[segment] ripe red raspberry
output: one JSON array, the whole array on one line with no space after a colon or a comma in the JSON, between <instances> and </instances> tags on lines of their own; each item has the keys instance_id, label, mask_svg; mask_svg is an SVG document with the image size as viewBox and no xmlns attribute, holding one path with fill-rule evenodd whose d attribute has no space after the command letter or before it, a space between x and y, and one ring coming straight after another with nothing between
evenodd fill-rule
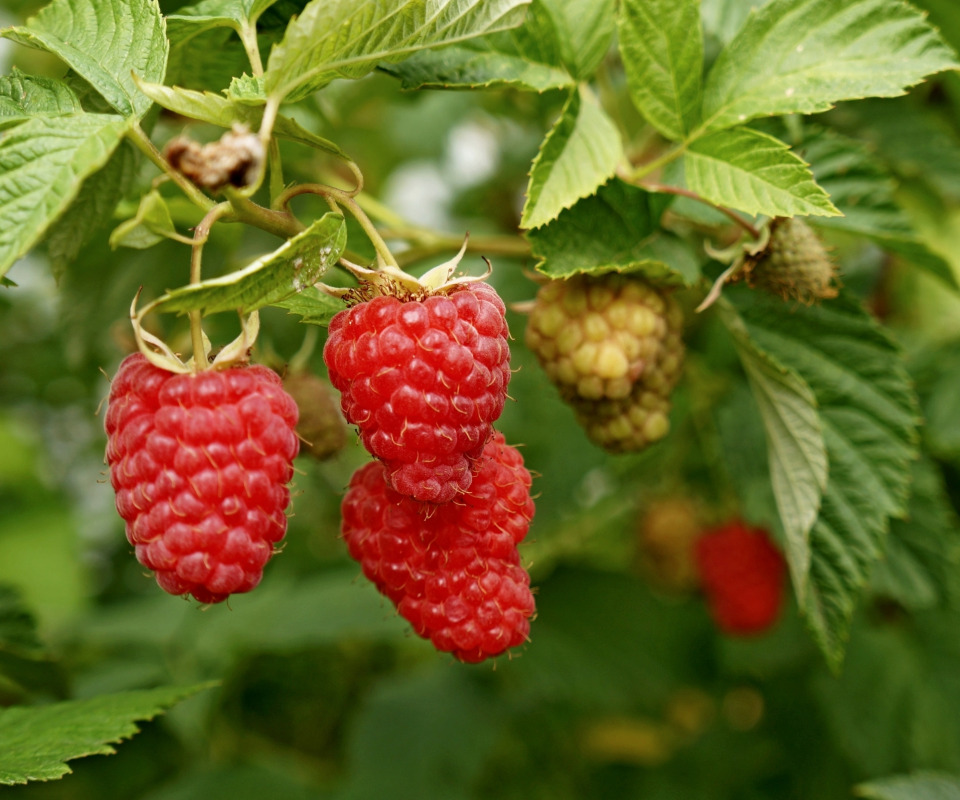
<instances>
[{"instance_id":1,"label":"ripe red raspberry","mask_svg":"<svg viewBox=\"0 0 960 800\"><path fill-rule=\"evenodd\" d=\"M173 595L191 594L202 603L222 602L229 594L249 591L258 584L275 543L284 537L292 466L299 444L294 431L298 414L295 402L282 390L280 378L266 367L254 366L180 374L157 368L138 353L125 358L112 382L105 424L108 441L106 454L118 512L126 523L126 534L142 564L155 572L158 585Z\"/></svg>"},{"instance_id":2,"label":"ripe red raspberry","mask_svg":"<svg viewBox=\"0 0 960 800\"><path fill-rule=\"evenodd\" d=\"M358 427L362 441L368 451L384 463L388 481L397 492L425 502L445 503L470 487L472 462L479 456L504 405L510 375L505 306L493 287L484 283L455 285L448 293L433 294L423 299L403 299L388 295L377 296L338 313L331 322L324 355L332 383L341 393L341 406L348 421Z\"/></svg>"},{"instance_id":3,"label":"ripe red raspberry","mask_svg":"<svg viewBox=\"0 0 960 800\"><path fill-rule=\"evenodd\" d=\"M536 610L526 570L521 566L517 546L525 537L535 510L530 494L531 478L517 449L506 445L501 434L495 433L485 448L470 490L448 504L428 507L391 489L385 479L385 466L375 461L360 468L354 475L342 505L342 532L352 558L360 562L365 574L413 626L418 635L430 639L438 650L450 652L462 661L474 663L502 653L528 639L530 618Z\"/></svg>"},{"instance_id":4,"label":"ripe red raspberry","mask_svg":"<svg viewBox=\"0 0 960 800\"><path fill-rule=\"evenodd\" d=\"M702 585L712 614L720 630L733 635L748 635L762 633L774 624L780 613L787 567L783 557L764 529L747 527L742 521L735 520L725 525L707 532L696 542L695 555Z\"/></svg>"}]
</instances>

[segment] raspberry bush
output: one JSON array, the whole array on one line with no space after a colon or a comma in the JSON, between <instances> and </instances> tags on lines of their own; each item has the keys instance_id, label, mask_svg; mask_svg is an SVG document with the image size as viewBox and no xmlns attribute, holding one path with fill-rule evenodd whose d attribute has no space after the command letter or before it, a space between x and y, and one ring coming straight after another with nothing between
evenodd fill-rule
<instances>
[{"instance_id":1,"label":"raspberry bush","mask_svg":"<svg viewBox=\"0 0 960 800\"><path fill-rule=\"evenodd\" d=\"M0 62L0 784L26 797L168 800L182 797L504 798L657 797L923 800L960 793L958 479L960 119L960 9L948 0L17 0L5 6Z\"/></svg>"}]
</instances>

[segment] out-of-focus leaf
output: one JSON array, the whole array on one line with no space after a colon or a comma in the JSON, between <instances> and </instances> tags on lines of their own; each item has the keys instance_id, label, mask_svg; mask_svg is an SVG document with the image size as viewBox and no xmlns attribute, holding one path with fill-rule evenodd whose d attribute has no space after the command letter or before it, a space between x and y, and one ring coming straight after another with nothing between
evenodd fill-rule
<instances>
[{"instance_id":1,"label":"out-of-focus leaf","mask_svg":"<svg viewBox=\"0 0 960 800\"><path fill-rule=\"evenodd\" d=\"M960 800L960 777L943 773L919 772L906 775L889 777L860 784L854 788L854 795L871 800Z\"/></svg>"},{"instance_id":2,"label":"out-of-focus leaf","mask_svg":"<svg viewBox=\"0 0 960 800\"><path fill-rule=\"evenodd\" d=\"M651 193L615 179L601 188L596 194L581 201L549 224L526 234L536 259L538 271L555 278L568 277L579 272L638 271L658 282L691 286L699 277L699 264L685 243L659 228L659 219L669 202L668 196Z\"/></svg>"},{"instance_id":3,"label":"out-of-focus leaf","mask_svg":"<svg viewBox=\"0 0 960 800\"><path fill-rule=\"evenodd\" d=\"M165 201L159 191L155 190L143 195L135 216L118 225L110 235L109 243L112 248L127 247L138 249L146 249L177 233L176 229Z\"/></svg>"},{"instance_id":4,"label":"out-of-focus leaf","mask_svg":"<svg viewBox=\"0 0 960 800\"><path fill-rule=\"evenodd\" d=\"M960 288L949 264L924 245L908 216L895 200L896 184L888 169L858 141L827 131L816 130L800 145L818 182L829 194L842 216L816 219L817 225L863 236L937 276L955 288Z\"/></svg>"},{"instance_id":5,"label":"out-of-focus leaf","mask_svg":"<svg viewBox=\"0 0 960 800\"><path fill-rule=\"evenodd\" d=\"M138 733L135 721L151 719L173 705L210 686L210 683L186 687L170 687L102 696L86 700L68 701L43 706L17 707L0 710L0 738L4 745L0 753L0 783L9 785L57 779L71 771L66 762L91 755L116 753L113 744Z\"/></svg>"},{"instance_id":6,"label":"out-of-focus leaf","mask_svg":"<svg viewBox=\"0 0 960 800\"><path fill-rule=\"evenodd\" d=\"M176 14L170 14L166 16L167 33L170 40L175 42L200 33L211 28L224 26L239 30L245 25L254 21L267 9L278 0L201 0L201 2L178 9Z\"/></svg>"}]
</instances>

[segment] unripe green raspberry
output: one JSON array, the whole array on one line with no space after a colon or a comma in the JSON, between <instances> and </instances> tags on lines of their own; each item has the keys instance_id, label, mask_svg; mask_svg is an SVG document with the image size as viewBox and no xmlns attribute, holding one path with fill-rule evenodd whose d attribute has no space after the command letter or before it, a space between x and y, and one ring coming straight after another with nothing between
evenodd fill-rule
<instances>
[{"instance_id":1,"label":"unripe green raspberry","mask_svg":"<svg viewBox=\"0 0 960 800\"><path fill-rule=\"evenodd\" d=\"M328 382L312 374L304 372L293 372L283 377L283 386L296 402L300 411L297 433L303 442L301 452L308 454L319 460L329 459L341 451L347 445L347 426L331 387Z\"/></svg>"},{"instance_id":2,"label":"unripe green raspberry","mask_svg":"<svg viewBox=\"0 0 960 800\"><path fill-rule=\"evenodd\" d=\"M674 299L643 280L619 274L579 275L565 281L555 281L541 288L527 326L526 341L565 401L572 406L581 425L594 442L613 453L639 450L664 437L669 429L669 396L680 375L683 361L682 312Z\"/></svg>"},{"instance_id":3,"label":"unripe green raspberry","mask_svg":"<svg viewBox=\"0 0 960 800\"><path fill-rule=\"evenodd\" d=\"M785 300L795 300L808 305L822 300L836 297L838 292L833 283L836 276L836 267L823 243L813 229L800 218L777 218L770 224L770 238L766 247L758 255L747 257L741 275L751 288L758 288L781 297Z\"/></svg>"}]
</instances>

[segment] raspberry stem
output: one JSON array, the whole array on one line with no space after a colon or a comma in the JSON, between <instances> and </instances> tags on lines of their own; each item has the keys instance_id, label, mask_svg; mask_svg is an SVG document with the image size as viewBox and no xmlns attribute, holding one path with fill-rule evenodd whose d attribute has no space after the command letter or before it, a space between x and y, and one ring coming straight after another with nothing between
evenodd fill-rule
<instances>
[{"instance_id":1,"label":"raspberry stem","mask_svg":"<svg viewBox=\"0 0 960 800\"><path fill-rule=\"evenodd\" d=\"M195 228L190 263L190 285L200 284L202 277L202 252L212 226L219 218L230 212L232 207L229 202L219 204L209 211ZM198 310L191 310L188 314L193 352L193 364L196 372L207 367L203 337L202 322L202 313Z\"/></svg>"}]
</instances>

